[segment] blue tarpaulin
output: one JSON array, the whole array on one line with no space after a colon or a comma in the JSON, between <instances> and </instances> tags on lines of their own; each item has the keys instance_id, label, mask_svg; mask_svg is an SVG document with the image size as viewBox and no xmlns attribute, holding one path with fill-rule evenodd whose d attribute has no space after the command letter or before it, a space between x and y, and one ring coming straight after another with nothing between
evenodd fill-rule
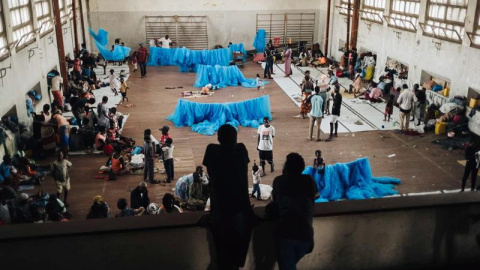
<instances>
[{"instance_id":1,"label":"blue tarpaulin","mask_svg":"<svg viewBox=\"0 0 480 270\"><path fill-rule=\"evenodd\" d=\"M202 87L208 84L211 84L220 88L224 88L228 86L237 86L240 84L246 88L253 88L257 87L256 80L254 79L249 79L245 78L241 71L236 65L228 66L221 66L197 65L196 78L195 82L193 86L196 87ZM260 87L269 83L268 81L260 81Z\"/></svg>"},{"instance_id":2,"label":"blue tarpaulin","mask_svg":"<svg viewBox=\"0 0 480 270\"><path fill-rule=\"evenodd\" d=\"M325 166L325 171L319 174L317 170L310 166L305 169L303 174L311 175L314 179L320 192L320 198L316 202L336 201L340 199L347 199L354 200L376 198L398 194L398 191L394 189L394 184L400 184L400 179L388 177L373 177L370 165L368 158L361 158L352 162L346 163L340 163Z\"/></svg>"},{"instance_id":3,"label":"blue tarpaulin","mask_svg":"<svg viewBox=\"0 0 480 270\"><path fill-rule=\"evenodd\" d=\"M266 33L264 29L258 29L257 33L254 40L253 45L256 50L257 53L262 53L265 51L266 43Z\"/></svg>"},{"instance_id":4,"label":"blue tarpaulin","mask_svg":"<svg viewBox=\"0 0 480 270\"><path fill-rule=\"evenodd\" d=\"M240 125L246 127L251 127L258 128L264 117L271 119L271 109L269 96L264 96L240 102L222 103L199 103L181 99L178 100L174 113L166 118L173 122L176 127L181 127L188 126L192 127L192 131L206 135L214 135L221 125L227 123L236 127Z\"/></svg>"},{"instance_id":5,"label":"blue tarpaulin","mask_svg":"<svg viewBox=\"0 0 480 270\"><path fill-rule=\"evenodd\" d=\"M240 44L231 44L230 43L229 48L232 52L232 56L233 54L233 52L241 52L243 55L243 62L246 62L247 54L244 47L243 43L238 43Z\"/></svg>"},{"instance_id":6,"label":"blue tarpaulin","mask_svg":"<svg viewBox=\"0 0 480 270\"><path fill-rule=\"evenodd\" d=\"M94 39L97 48L103 57L108 61L122 61L130 54L131 48L123 46L118 45L114 45L114 50L112 51L107 47L108 41L108 32L101 28L100 28L97 35L92 29L89 29L90 34Z\"/></svg>"},{"instance_id":7,"label":"blue tarpaulin","mask_svg":"<svg viewBox=\"0 0 480 270\"><path fill-rule=\"evenodd\" d=\"M89 31L91 35L94 39L96 41L103 47L105 47L108 43L108 32L101 28L98 30L98 34L97 34L90 28L89 27Z\"/></svg>"},{"instance_id":8,"label":"blue tarpaulin","mask_svg":"<svg viewBox=\"0 0 480 270\"><path fill-rule=\"evenodd\" d=\"M192 50L185 48L174 48L168 49L157 47L150 47L150 54L147 65L152 66L170 66L175 65L179 66L181 72L185 72L196 71L197 65L213 65L227 66L230 64L232 57L232 52L228 49L202 50Z\"/></svg>"}]
</instances>

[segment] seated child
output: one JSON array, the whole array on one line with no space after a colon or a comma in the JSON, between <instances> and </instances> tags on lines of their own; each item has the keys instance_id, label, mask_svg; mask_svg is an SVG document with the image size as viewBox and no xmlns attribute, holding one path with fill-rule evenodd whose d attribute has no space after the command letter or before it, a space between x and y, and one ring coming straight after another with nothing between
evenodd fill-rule
<instances>
[{"instance_id":1,"label":"seated child","mask_svg":"<svg viewBox=\"0 0 480 270\"><path fill-rule=\"evenodd\" d=\"M315 156L313 166L316 170L317 168L318 173L323 173L325 169L325 164L324 160L321 156L321 152L320 150L316 150L315 152Z\"/></svg>"}]
</instances>

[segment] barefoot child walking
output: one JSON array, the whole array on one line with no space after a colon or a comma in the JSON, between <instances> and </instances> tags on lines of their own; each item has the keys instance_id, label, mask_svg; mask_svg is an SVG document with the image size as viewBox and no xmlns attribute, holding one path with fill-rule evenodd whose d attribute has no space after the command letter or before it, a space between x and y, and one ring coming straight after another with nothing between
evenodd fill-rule
<instances>
[{"instance_id":1,"label":"barefoot child walking","mask_svg":"<svg viewBox=\"0 0 480 270\"><path fill-rule=\"evenodd\" d=\"M128 103L127 91L129 88L127 84L122 77L120 80L121 85L120 87L120 91L122 96L122 100L121 102L122 104L125 100L126 99Z\"/></svg>"},{"instance_id":2,"label":"barefoot child walking","mask_svg":"<svg viewBox=\"0 0 480 270\"><path fill-rule=\"evenodd\" d=\"M389 96L385 109L384 115L384 119L383 121L388 121L389 122L391 118L391 116L393 112L393 103L394 95L389 95ZM387 120L387 116L388 116L388 120Z\"/></svg>"}]
</instances>

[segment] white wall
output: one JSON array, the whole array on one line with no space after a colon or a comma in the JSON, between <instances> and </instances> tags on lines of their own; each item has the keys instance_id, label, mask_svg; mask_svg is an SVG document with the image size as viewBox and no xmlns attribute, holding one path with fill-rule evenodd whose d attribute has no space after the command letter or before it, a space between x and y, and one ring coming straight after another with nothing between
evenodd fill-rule
<instances>
[{"instance_id":1,"label":"white wall","mask_svg":"<svg viewBox=\"0 0 480 270\"><path fill-rule=\"evenodd\" d=\"M11 69L7 69L7 73L3 79L3 85L0 80L0 117L7 113L12 107L16 105L17 115L21 121L28 120L26 113L25 94L40 82L40 91L43 97L42 101L36 106L36 112L41 111L41 107L46 103L50 103L46 78L49 71L55 68L59 68L59 63L55 30L42 37L39 34L36 41L18 52L14 49L11 56L0 62L0 68L5 68L11 65ZM73 24L70 20L61 28L65 29L63 37L65 49L65 54L69 53L73 55L74 50L73 45ZM7 35L11 36L11 24L9 17L5 19L6 23ZM29 60L29 50L33 51L34 55ZM83 41L79 31L79 44ZM3 6L7 7L7 1L3 0ZM84 1L84 10L86 10L85 0L81 0ZM87 21L85 16L86 28L88 25ZM38 27L34 25L34 28Z\"/></svg>"},{"instance_id":2,"label":"white wall","mask_svg":"<svg viewBox=\"0 0 480 270\"><path fill-rule=\"evenodd\" d=\"M243 43L247 50L254 48L252 44L256 33L256 14L306 13L316 13L317 30L324 20L320 20L320 6L324 4L325 0L271 1L244 0L240 1L214 0L184 0L180 1L168 0L157 1L151 0L130 1L126 0L93 0L89 2L90 21L92 28L96 31L100 28L104 28L109 34L110 42L115 38L121 38L127 47L137 48L139 42L146 42L145 22L144 16L163 16L184 15L207 16L208 42L211 48L218 44L227 46L230 41L234 43ZM316 34L314 40L318 40L318 35Z\"/></svg>"},{"instance_id":3,"label":"white wall","mask_svg":"<svg viewBox=\"0 0 480 270\"><path fill-rule=\"evenodd\" d=\"M38 34L35 42L22 49L17 52L15 48L11 51L12 55L0 62L0 68L7 68L5 77L0 82L0 118L8 113L15 106L13 113L17 115L20 122L27 125L31 124L33 119L27 116L26 107L26 93L36 87L37 92L41 93L43 99L35 106L36 112L40 112L44 104L49 103L54 99L48 93L47 78L47 73L54 68L59 70L59 63L55 30L52 31L42 37ZM73 56L74 51L73 30L73 22L69 20L66 24L62 26L65 54L69 53ZM11 38L12 34L10 18L6 13L5 18L8 42L12 42ZM85 0L80 0L84 2L84 12L85 24L88 28L88 23L86 17L86 7ZM79 20L79 43L82 43L81 29L81 25ZM4 8L8 6L7 0L1 0ZM4 155L3 151L3 147L0 148L0 158ZM87 35L87 49L90 40ZM34 19L34 29L37 28L36 23ZM37 16L33 14L32 17Z\"/></svg>"},{"instance_id":4,"label":"white wall","mask_svg":"<svg viewBox=\"0 0 480 270\"><path fill-rule=\"evenodd\" d=\"M424 36L419 25L417 33L414 33L393 28L387 26L386 22L382 25L374 23L371 24L371 29L368 29L366 22L360 19L359 26L357 47L360 51L365 48L373 51L377 53L377 65L375 77L378 78L383 71L387 57L393 58L406 64L409 66L409 84L422 83L420 80L422 70L441 77L451 80L451 87L450 96L459 95L467 95L469 86L475 89L480 89L480 69L478 65L480 58L480 49L471 48L467 36L463 44L459 44ZM334 8L333 17L332 41L329 55L338 60L342 53L338 51L339 45L337 41L346 39L346 24L344 20L345 16L340 15L338 11ZM467 13L467 27L473 23L474 13L473 9ZM426 5L422 4L420 11L420 22L423 18L423 14L426 9ZM441 42L440 48L438 51L433 42ZM476 1L471 1L470 7L476 7ZM401 32L400 38L397 37L394 31ZM335 5L339 5L341 0L335 0Z\"/></svg>"}]
</instances>

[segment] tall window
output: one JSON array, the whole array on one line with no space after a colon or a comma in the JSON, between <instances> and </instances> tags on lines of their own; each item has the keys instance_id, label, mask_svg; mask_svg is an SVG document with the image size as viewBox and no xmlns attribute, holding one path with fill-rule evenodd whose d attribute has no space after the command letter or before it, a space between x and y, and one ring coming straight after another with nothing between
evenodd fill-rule
<instances>
[{"instance_id":1,"label":"tall window","mask_svg":"<svg viewBox=\"0 0 480 270\"><path fill-rule=\"evenodd\" d=\"M473 35L471 35L471 40L474 46L475 45L476 47L480 47L480 2L478 2L476 12L476 20L475 22Z\"/></svg>"},{"instance_id":2,"label":"tall window","mask_svg":"<svg viewBox=\"0 0 480 270\"><path fill-rule=\"evenodd\" d=\"M13 41L18 42L17 47L21 47L36 37L33 31L33 25L29 0L8 0L12 26L13 36Z\"/></svg>"},{"instance_id":3,"label":"tall window","mask_svg":"<svg viewBox=\"0 0 480 270\"><path fill-rule=\"evenodd\" d=\"M428 0L426 22L423 29L424 35L433 36L438 38L455 42L461 43L465 34L465 21L467 10L468 0Z\"/></svg>"},{"instance_id":4,"label":"tall window","mask_svg":"<svg viewBox=\"0 0 480 270\"><path fill-rule=\"evenodd\" d=\"M72 0L66 0L67 12L68 15L70 19L73 19L72 3Z\"/></svg>"},{"instance_id":5,"label":"tall window","mask_svg":"<svg viewBox=\"0 0 480 270\"><path fill-rule=\"evenodd\" d=\"M364 4L362 9L360 12L362 20L363 19L368 20L379 23L383 23L383 16L385 9L386 4L386 0L364 0Z\"/></svg>"},{"instance_id":6,"label":"tall window","mask_svg":"<svg viewBox=\"0 0 480 270\"><path fill-rule=\"evenodd\" d=\"M52 14L51 15L50 1L48 0L35 0L35 5L38 24L38 26L40 29L40 34L43 34L49 32L53 29Z\"/></svg>"},{"instance_id":7,"label":"tall window","mask_svg":"<svg viewBox=\"0 0 480 270\"><path fill-rule=\"evenodd\" d=\"M338 7L339 13L343 15L347 15L347 13L349 13L351 17L353 13L353 8L354 0L341 0L340 6ZM348 2L350 2L350 3L351 8L349 12L348 10Z\"/></svg>"},{"instance_id":8,"label":"tall window","mask_svg":"<svg viewBox=\"0 0 480 270\"><path fill-rule=\"evenodd\" d=\"M8 44L6 36L6 30L5 28L3 10L2 4L0 1L0 57L1 57L5 56L8 52Z\"/></svg>"},{"instance_id":9,"label":"tall window","mask_svg":"<svg viewBox=\"0 0 480 270\"><path fill-rule=\"evenodd\" d=\"M420 0L391 0L390 16L388 18L388 25L392 27L398 28L411 31L416 31L416 27L418 22L420 7Z\"/></svg>"},{"instance_id":10,"label":"tall window","mask_svg":"<svg viewBox=\"0 0 480 270\"><path fill-rule=\"evenodd\" d=\"M66 23L67 22L68 14L66 14L65 10L64 6L65 8L64 0L58 0L59 8L60 12L60 16L62 25Z\"/></svg>"}]
</instances>

